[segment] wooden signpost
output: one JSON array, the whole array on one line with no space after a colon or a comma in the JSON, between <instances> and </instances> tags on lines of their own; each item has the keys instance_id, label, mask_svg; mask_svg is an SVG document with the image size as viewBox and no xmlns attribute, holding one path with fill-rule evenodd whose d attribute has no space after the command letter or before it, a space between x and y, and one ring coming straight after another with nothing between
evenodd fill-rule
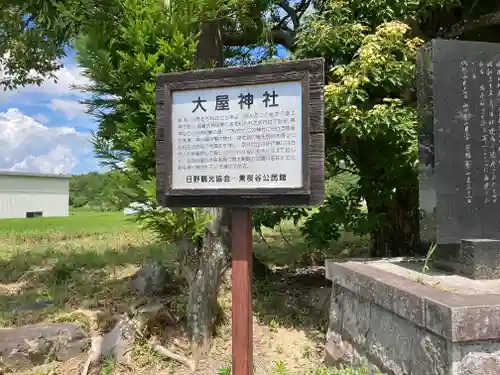
<instances>
[{"instance_id":1,"label":"wooden signpost","mask_svg":"<svg viewBox=\"0 0 500 375\"><path fill-rule=\"evenodd\" d=\"M323 99L324 59L310 59L253 66L209 69L159 75L157 79L157 132L156 136L157 184L158 201L166 207L232 207L232 284L232 293L233 375L252 375L252 231L251 206L315 206L324 199L324 104Z\"/></svg>"}]
</instances>

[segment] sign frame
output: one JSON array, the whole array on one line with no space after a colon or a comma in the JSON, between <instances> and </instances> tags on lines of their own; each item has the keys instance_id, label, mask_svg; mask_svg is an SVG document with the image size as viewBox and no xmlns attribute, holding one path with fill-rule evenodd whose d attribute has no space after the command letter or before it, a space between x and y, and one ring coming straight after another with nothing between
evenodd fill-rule
<instances>
[{"instance_id":1,"label":"sign frame","mask_svg":"<svg viewBox=\"0 0 500 375\"><path fill-rule=\"evenodd\" d=\"M320 203L324 197L324 105L323 95L324 77L324 58L272 63L245 67L235 67L208 69L162 74L157 77L156 98L157 121L156 130L156 161L157 193L159 204L169 207L215 207L238 206L312 206ZM302 188L200 189L172 189L172 160L174 149L172 141L172 94L177 91L190 91L250 86L285 82L300 82L302 94Z\"/></svg>"}]
</instances>

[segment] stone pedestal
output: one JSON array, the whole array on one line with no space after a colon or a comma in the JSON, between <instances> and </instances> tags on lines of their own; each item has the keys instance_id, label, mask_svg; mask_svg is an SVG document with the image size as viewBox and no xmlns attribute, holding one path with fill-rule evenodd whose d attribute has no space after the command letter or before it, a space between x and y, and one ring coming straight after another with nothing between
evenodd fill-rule
<instances>
[{"instance_id":1,"label":"stone pedestal","mask_svg":"<svg viewBox=\"0 0 500 375\"><path fill-rule=\"evenodd\" d=\"M441 246L437 254L435 265L438 268L464 275L472 279L500 279L500 240L486 239L462 239L460 246Z\"/></svg>"},{"instance_id":2,"label":"stone pedestal","mask_svg":"<svg viewBox=\"0 0 500 375\"><path fill-rule=\"evenodd\" d=\"M465 275L475 279L496 279L500 278L500 240L482 239L464 239L461 243L461 255L464 261L469 267L466 268L470 271Z\"/></svg>"},{"instance_id":3,"label":"stone pedestal","mask_svg":"<svg viewBox=\"0 0 500 375\"><path fill-rule=\"evenodd\" d=\"M340 262L326 261L326 277L332 281L332 291L325 354L325 362L331 366L343 365L357 367L367 367L372 375L378 370L384 374L403 375L500 375L500 294L462 294L445 290L386 271L367 262ZM482 281L470 281L475 285Z\"/></svg>"}]
</instances>

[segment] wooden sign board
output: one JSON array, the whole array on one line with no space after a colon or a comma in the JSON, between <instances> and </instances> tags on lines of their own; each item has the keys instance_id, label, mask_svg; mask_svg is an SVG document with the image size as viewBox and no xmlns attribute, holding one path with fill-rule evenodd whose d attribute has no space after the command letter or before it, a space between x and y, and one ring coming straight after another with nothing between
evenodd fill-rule
<instances>
[{"instance_id":1,"label":"wooden sign board","mask_svg":"<svg viewBox=\"0 0 500 375\"><path fill-rule=\"evenodd\" d=\"M162 74L157 77L157 131L156 135L157 189L159 202L165 207L274 206L311 206L321 203L324 197L324 104L323 97L324 75L324 59L309 59L303 60L259 65L255 66L222 68Z\"/></svg>"}]
</instances>

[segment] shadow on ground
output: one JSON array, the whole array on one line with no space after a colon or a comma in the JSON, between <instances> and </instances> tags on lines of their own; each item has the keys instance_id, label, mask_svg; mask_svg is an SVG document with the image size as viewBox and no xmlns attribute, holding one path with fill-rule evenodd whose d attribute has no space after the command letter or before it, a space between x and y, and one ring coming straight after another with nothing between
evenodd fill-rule
<instances>
[{"instance_id":1,"label":"shadow on ground","mask_svg":"<svg viewBox=\"0 0 500 375\"><path fill-rule=\"evenodd\" d=\"M327 249L319 250L310 250L299 232L295 230L281 233L274 232L264 236L264 240L259 237L254 238L254 253L256 257L264 262L273 270L265 277L254 277L254 300L253 309L260 322L269 326L275 325L305 332L308 337L320 345L324 344L324 339L327 328L330 302L331 282L325 278L324 263L326 259L345 259L351 257L361 257L366 255L366 241L347 235Z\"/></svg>"},{"instance_id":2,"label":"shadow on ground","mask_svg":"<svg viewBox=\"0 0 500 375\"><path fill-rule=\"evenodd\" d=\"M254 279L254 302L253 306L254 312L260 322L270 327L276 326L304 331L309 338L318 343L324 343L324 335L327 327L330 301L331 285L324 277L324 270L321 266L294 270L286 269L275 271L264 279Z\"/></svg>"},{"instance_id":3,"label":"shadow on ground","mask_svg":"<svg viewBox=\"0 0 500 375\"><path fill-rule=\"evenodd\" d=\"M160 261L168 268L174 265L175 254L172 248L155 245L133 245L127 242L123 246L105 248L77 246L65 247L60 244L11 254L8 258L0 259L0 325L19 325L38 322L54 316L80 309L110 309L116 312L127 311L130 307L131 300L136 300L132 294L126 280L143 261L148 260ZM345 239L329 249L311 252L297 230L280 233L274 232L266 236L266 242L255 238L255 256L269 266L272 271L255 278L254 287L254 312L260 322L272 328L273 325L302 331L318 343L323 343L328 321L331 287L324 276L323 259L335 257L344 258L349 255L358 256L363 250L364 242L357 239Z\"/></svg>"},{"instance_id":4,"label":"shadow on ground","mask_svg":"<svg viewBox=\"0 0 500 375\"><path fill-rule=\"evenodd\" d=\"M57 270L69 269L80 270L98 270L106 267L110 268L133 264L139 264L145 259L162 259L169 250L161 246L155 245L136 246L128 245L121 247L109 247L105 249L97 248L89 248L82 246L61 247L55 245L15 253L6 259L0 259L0 283L15 283L20 281L33 273L39 273L47 268Z\"/></svg>"}]
</instances>

